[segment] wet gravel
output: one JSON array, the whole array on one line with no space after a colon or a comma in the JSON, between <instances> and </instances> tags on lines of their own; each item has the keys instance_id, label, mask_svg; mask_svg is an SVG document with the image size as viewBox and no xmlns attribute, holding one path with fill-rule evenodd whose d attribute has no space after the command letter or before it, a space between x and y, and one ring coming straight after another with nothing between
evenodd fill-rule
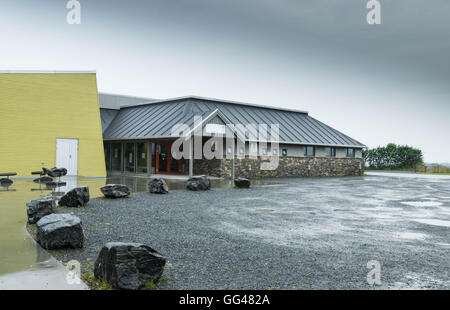
<instances>
[{"instance_id":1,"label":"wet gravel","mask_svg":"<svg viewBox=\"0 0 450 310\"><path fill-rule=\"evenodd\" d=\"M92 266L103 244L110 241L138 242L150 245L166 257L168 261L162 281L156 289L346 289L399 288L450 289L449 258L450 227L417 223L418 218L437 218L450 222L450 181L412 180L388 177L352 177L319 179L286 179L280 184L254 187L249 189L215 189L206 192L172 191L166 195L135 193L130 198L113 200L102 198L92 199L86 207L75 209L60 208L57 212L72 212L82 219L86 240L84 249L50 251L64 263L74 258L80 261L84 272L92 272ZM367 263L371 260L378 260L382 267L382 285L374 287L367 284ZM435 201L423 207L411 205L407 201Z\"/></svg>"}]
</instances>

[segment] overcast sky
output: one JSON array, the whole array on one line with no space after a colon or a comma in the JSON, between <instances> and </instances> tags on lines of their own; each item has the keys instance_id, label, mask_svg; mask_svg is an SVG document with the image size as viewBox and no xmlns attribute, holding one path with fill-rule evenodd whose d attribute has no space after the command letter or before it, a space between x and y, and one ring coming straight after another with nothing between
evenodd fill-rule
<instances>
[{"instance_id":1,"label":"overcast sky","mask_svg":"<svg viewBox=\"0 0 450 310\"><path fill-rule=\"evenodd\" d=\"M98 91L154 98L196 95L306 110L314 117L371 147L393 142L423 148L427 162L450 162L450 0L381 0L382 25L367 25L367 0L149 0L145 1L81 0L81 25L66 24L66 0L0 0L0 70L97 70Z\"/></svg>"}]
</instances>

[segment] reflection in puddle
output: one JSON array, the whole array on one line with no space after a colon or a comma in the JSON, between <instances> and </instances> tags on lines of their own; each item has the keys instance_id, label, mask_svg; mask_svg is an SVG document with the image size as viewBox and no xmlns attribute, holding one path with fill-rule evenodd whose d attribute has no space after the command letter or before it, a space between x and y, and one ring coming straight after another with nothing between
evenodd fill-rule
<instances>
[{"instance_id":1,"label":"reflection in puddle","mask_svg":"<svg viewBox=\"0 0 450 310\"><path fill-rule=\"evenodd\" d=\"M45 251L41 251L27 235L25 226L27 221L26 210L26 203L31 200L50 195L54 196L55 200L59 199L62 195L73 188L81 186L89 186L90 198L103 197L100 188L106 184L123 184L128 186L132 192L146 192L147 188L148 178L141 177L114 175L107 178L95 178L73 177L67 176L54 180L64 182L65 186L55 187L47 186L44 184L34 183L32 179L26 180L14 180L13 184L7 187L0 187L0 275L4 274L45 267L45 263L48 259ZM181 179L165 178L166 183L168 184L169 190L181 190L185 189L186 183L186 179ZM212 179L212 188L220 188L233 187L232 180ZM271 184L269 180L256 180L251 183L257 185Z\"/></svg>"},{"instance_id":2,"label":"reflection in puddle","mask_svg":"<svg viewBox=\"0 0 450 310\"><path fill-rule=\"evenodd\" d=\"M7 188L0 188L0 275L8 273L17 272L25 270L42 268L47 260L47 256L35 244L27 235L25 226L27 221L26 210L26 203L31 200L53 194L54 190L48 188L43 184L34 183L33 180L14 180L13 184ZM64 177L60 180L67 183L67 185L55 190L56 191L68 191L71 187L82 186L89 186L91 197L97 197L101 194L99 188L105 184L106 178L99 178L95 179L91 178Z\"/></svg>"},{"instance_id":3,"label":"reflection in puddle","mask_svg":"<svg viewBox=\"0 0 450 310\"><path fill-rule=\"evenodd\" d=\"M402 204L415 207L435 207L442 206L442 203L437 201L408 201L406 202L401 202L401 204Z\"/></svg>"},{"instance_id":4,"label":"reflection in puddle","mask_svg":"<svg viewBox=\"0 0 450 310\"><path fill-rule=\"evenodd\" d=\"M433 219L417 219L414 221L421 223L429 225L438 226L446 227L450 227L450 221L441 220Z\"/></svg>"},{"instance_id":5,"label":"reflection in puddle","mask_svg":"<svg viewBox=\"0 0 450 310\"><path fill-rule=\"evenodd\" d=\"M421 233L405 232L401 232L403 233L398 233L397 236L398 237L402 239L417 240L424 240L426 237L426 235Z\"/></svg>"}]
</instances>

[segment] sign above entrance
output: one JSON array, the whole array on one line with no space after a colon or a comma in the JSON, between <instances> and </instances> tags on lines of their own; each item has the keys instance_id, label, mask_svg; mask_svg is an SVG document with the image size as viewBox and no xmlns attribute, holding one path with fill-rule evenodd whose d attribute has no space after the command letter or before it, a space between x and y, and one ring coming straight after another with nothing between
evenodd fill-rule
<instances>
[{"instance_id":1,"label":"sign above entrance","mask_svg":"<svg viewBox=\"0 0 450 310\"><path fill-rule=\"evenodd\" d=\"M205 132L209 134L216 134L225 135L226 131L226 126L222 124L206 124L205 128Z\"/></svg>"}]
</instances>

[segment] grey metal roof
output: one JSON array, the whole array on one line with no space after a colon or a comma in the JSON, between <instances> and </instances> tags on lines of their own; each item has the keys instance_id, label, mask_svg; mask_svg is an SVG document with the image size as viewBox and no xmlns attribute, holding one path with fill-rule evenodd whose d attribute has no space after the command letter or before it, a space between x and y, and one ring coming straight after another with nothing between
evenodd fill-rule
<instances>
[{"instance_id":1,"label":"grey metal roof","mask_svg":"<svg viewBox=\"0 0 450 310\"><path fill-rule=\"evenodd\" d=\"M101 122L102 128L102 132L105 132L106 130L119 112L119 110L111 109L107 109L101 108L100 110Z\"/></svg>"},{"instance_id":2,"label":"grey metal roof","mask_svg":"<svg viewBox=\"0 0 450 310\"><path fill-rule=\"evenodd\" d=\"M118 110L122 107L128 106L132 106L141 104L145 104L157 101L157 99L138 97L129 96L113 94L103 93L99 93L99 104L101 108L110 109L114 109Z\"/></svg>"},{"instance_id":3,"label":"grey metal roof","mask_svg":"<svg viewBox=\"0 0 450 310\"><path fill-rule=\"evenodd\" d=\"M249 104L197 97L183 97L173 99L158 101L148 104L122 108L104 133L104 140L111 140L140 139L158 137L170 137L172 127L177 124L184 123L193 129L194 115L200 115L204 118L217 108L232 124L240 124L244 125L253 124L279 124L279 137L278 142L283 143L338 146L357 147L365 147L365 145L346 135L330 127L310 116L305 112L272 107L251 105ZM269 133L268 140L274 141Z\"/></svg>"}]
</instances>

